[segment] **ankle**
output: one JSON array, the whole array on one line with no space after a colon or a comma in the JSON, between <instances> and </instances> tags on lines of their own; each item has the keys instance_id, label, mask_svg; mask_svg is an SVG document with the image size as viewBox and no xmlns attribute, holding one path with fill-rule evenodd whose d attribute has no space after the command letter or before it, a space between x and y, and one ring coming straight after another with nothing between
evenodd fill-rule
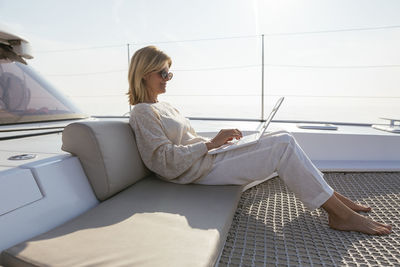
<instances>
[{"instance_id":1,"label":"ankle","mask_svg":"<svg viewBox=\"0 0 400 267\"><path fill-rule=\"evenodd\" d=\"M355 212L352 210L341 201L334 195L326 201L322 206L323 209L328 213L330 218L335 219L342 220L346 220L353 216Z\"/></svg>"}]
</instances>

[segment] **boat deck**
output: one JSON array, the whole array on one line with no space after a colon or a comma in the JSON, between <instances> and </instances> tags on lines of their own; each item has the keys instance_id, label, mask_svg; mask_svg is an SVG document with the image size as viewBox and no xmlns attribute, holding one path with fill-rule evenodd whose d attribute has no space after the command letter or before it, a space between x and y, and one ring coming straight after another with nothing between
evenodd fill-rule
<instances>
[{"instance_id":1,"label":"boat deck","mask_svg":"<svg viewBox=\"0 0 400 267\"><path fill-rule=\"evenodd\" d=\"M347 232L337 231L329 228L326 213L321 209L310 211L290 192L279 177L271 179L244 192L235 215L226 243L219 262L219 266L400 266L400 235L398 230L400 226L398 219L400 215L400 172L355 173L325 173L325 179L334 189L354 200L372 206L372 211L364 214L375 220L393 225L393 232L386 236L371 236L354 232Z\"/></svg>"},{"instance_id":2,"label":"boat deck","mask_svg":"<svg viewBox=\"0 0 400 267\"><path fill-rule=\"evenodd\" d=\"M327 172L324 176L334 189L357 201L370 205L374 210L366 216L393 226L393 233L388 236L371 236L350 232L340 232L328 228L326 213L321 209L311 212L286 188L279 178L274 178L258 185L244 192L241 199L219 262L219 266L366 266L400 266L400 238L398 233L400 212L400 161L398 152L400 148L399 135L376 130L371 127L351 126L340 126L337 131L325 130L307 130L297 128L295 123L272 123L270 131L284 129L293 133L307 154L320 169ZM13 175L19 171L25 173L29 169L42 164L51 164L70 155L61 150L61 133L43 135L26 137L22 139L12 139L2 140L0 151L0 176L4 174L8 178L2 180L3 185L17 185L17 181ZM215 135L218 129L239 127L243 132L250 133L258 129L259 122L216 121L210 122L196 121L192 124L198 132L210 137ZM32 153L36 155L34 159L18 161L8 161L9 156ZM11 190L6 186L0 186L5 193ZM1 135L7 135L5 130ZM69 197L62 197L63 201Z\"/></svg>"}]
</instances>

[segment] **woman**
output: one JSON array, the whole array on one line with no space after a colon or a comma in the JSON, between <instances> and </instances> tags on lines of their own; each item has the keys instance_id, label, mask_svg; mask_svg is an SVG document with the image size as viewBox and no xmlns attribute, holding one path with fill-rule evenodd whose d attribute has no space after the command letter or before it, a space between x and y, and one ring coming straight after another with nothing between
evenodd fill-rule
<instances>
[{"instance_id":1,"label":"woman","mask_svg":"<svg viewBox=\"0 0 400 267\"><path fill-rule=\"evenodd\" d=\"M312 210L321 207L328 212L330 227L337 230L354 231L376 235L390 234L391 226L374 221L357 213L359 211L369 212L372 208L357 204L336 192L324 181L323 175L312 163L289 133L281 132L270 134L263 137L257 144L213 155L207 154L208 150L219 147L233 139L241 139L242 133L237 129L223 129L211 140L197 135L187 120L173 107L167 103L158 102L158 95L166 93L166 85L173 75L169 71L172 61L167 55L153 46L148 46L137 51L132 58L129 70L129 103L134 106L130 118L130 124L134 131L139 151L145 165L162 179L177 183L191 183L213 185L231 184L242 185L267 177L274 172L278 172L279 176L307 207Z\"/></svg>"}]
</instances>

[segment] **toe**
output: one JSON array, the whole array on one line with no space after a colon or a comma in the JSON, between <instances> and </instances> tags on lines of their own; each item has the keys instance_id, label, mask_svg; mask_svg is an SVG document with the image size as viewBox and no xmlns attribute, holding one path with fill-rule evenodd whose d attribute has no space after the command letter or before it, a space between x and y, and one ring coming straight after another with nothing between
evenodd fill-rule
<instances>
[{"instance_id":1,"label":"toe","mask_svg":"<svg viewBox=\"0 0 400 267\"><path fill-rule=\"evenodd\" d=\"M368 212L370 212L372 210L371 207L362 205L360 205L359 211Z\"/></svg>"}]
</instances>

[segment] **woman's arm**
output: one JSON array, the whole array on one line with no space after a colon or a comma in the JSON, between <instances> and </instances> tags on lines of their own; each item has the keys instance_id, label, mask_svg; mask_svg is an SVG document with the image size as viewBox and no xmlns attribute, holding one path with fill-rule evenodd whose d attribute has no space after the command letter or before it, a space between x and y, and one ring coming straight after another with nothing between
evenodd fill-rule
<instances>
[{"instance_id":1,"label":"woman's arm","mask_svg":"<svg viewBox=\"0 0 400 267\"><path fill-rule=\"evenodd\" d=\"M209 141L205 143L207 147L208 151L209 150L220 147L221 146L234 139L238 139L242 138L242 133L237 129L223 129L212 139Z\"/></svg>"},{"instance_id":2,"label":"woman's arm","mask_svg":"<svg viewBox=\"0 0 400 267\"><path fill-rule=\"evenodd\" d=\"M198 135L194 129L190 124L189 122L187 123L191 126L189 130L191 133L199 138L204 141L207 147L207 151L218 147L234 139L239 139L243 137L241 132L237 129L226 129L220 130L220 132L212 139L206 138Z\"/></svg>"},{"instance_id":3,"label":"woman's arm","mask_svg":"<svg viewBox=\"0 0 400 267\"><path fill-rule=\"evenodd\" d=\"M146 106L136 107L132 115L131 116L130 123L135 133L138 148L143 161L148 168L154 172L167 179L173 179L178 177L190 168L193 164L207 153L207 147L205 143L201 142L189 145L175 145L169 140L164 131L161 124L160 118L154 109L150 106Z\"/></svg>"}]
</instances>

